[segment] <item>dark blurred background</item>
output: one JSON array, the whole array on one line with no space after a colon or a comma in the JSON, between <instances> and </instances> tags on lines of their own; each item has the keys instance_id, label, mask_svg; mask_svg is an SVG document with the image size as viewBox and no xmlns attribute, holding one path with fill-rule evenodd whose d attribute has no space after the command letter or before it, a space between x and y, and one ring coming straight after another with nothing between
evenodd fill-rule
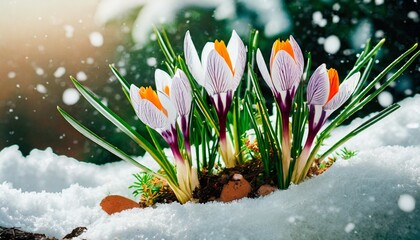
<instances>
[{"instance_id":1,"label":"dark blurred background","mask_svg":"<svg viewBox=\"0 0 420 240\"><path fill-rule=\"evenodd\" d=\"M285 39L291 34L295 37L305 54L310 50L313 61L313 69L322 63L337 69L342 79L351 68L368 38L375 44L382 38L386 38L386 42L379 54L371 76L372 78L407 48L419 41L420 29L419 5L418 1L386 1L382 0L338 1L215 0L189 0L185 1L167 0L141 0L121 1L113 0L75 1L55 0L33 1L26 0L0 1L0 86L2 90L0 97L0 149L17 143L24 155L36 148L43 149L50 147L57 153L77 158L78 160L99 163L119 160L85 138L70 126L57 112L55 106L59 105L94 131L130 154L137 155L144 153L132 141L119 132L78 95L68 78L73 75L102 97L103 102L142 132L141 125L135 119L132 109L107 65L113 63L129 81L138 85L154 85L154 71L157 67L165 69L162 63L164 59L152 30L153 25L165 28L177 53L182 54L183 40L186 30L190 30L199 53L206 42L218 38L227 41L234 28L247 44L250 29L256 28L261 31L260 47L266 59L268 59L273 41L278 38ZM393 103L420 92L420 60L418 60L390 87L357 116L363 116L370 112L379 110ZM265 85L268 99L271 95Z\"/></svg>"}]
</instances>

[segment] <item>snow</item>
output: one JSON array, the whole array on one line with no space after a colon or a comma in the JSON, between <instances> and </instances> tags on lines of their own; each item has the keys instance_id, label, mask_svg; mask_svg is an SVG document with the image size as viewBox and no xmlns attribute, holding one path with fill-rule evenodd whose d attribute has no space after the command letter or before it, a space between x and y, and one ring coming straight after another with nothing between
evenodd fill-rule
<instances>
[{"instance_id":1,"label":"snow","mask_svg":"<svg viewBox=\"0 0 420 240\"><path fill-rule=\"evenodd\" d=\"M57 68L53 75L55 76L53 77L59 78L63 76L65 76L63 75L67 72L66 71L65 67L64 67L61 66Z\"/></svg>"},{"instance_id":2,"label":"snow","mask_svg":"<svg viewBox=\"0 0 420 240\"><path fill-rule=\"evenodd\" d=\"M393 103L393 97L391 93L387 91L384 91L380 93L377 98L378 98L378 103L383 107L387 107Z\"/></svg>"},{"instance_id":3,"label":"snow","mask_svg":"<svg viewBox=\"0 0 420 240\"><path fill-rule=\"evenodd\" d=\"M327 53L332 54L334 54L338 52L341 46L341 43L339 38L335 35L331 35L327 37L324 42L324 49Z\"/></svg>"},{"instance_id":4,"label":"snow","mask_svg":"<svg viewBox=\"0 0 420 240\"><path fill-rule=\"evenodd\" d=\"M101 47L103 45L104 41L103 35L99 32L93 32L89 34L89 40L92 46L97 47Z\"/></svg>"},{"instance_id":5,"label":"snow","mask_svg":"<svg viewBox=\"0 0 420 240\"><path fill-rule=\"evenodd\" d=\"M63 102L67 105L72 105L76 104L79 100L80 99L80 95L78 91L74 88L69 88L65 90L64 90L62 98Z\"/></svg>"},{"instance_id":6,"label":"snow","mask_svg":"<svg viewBox=\"0 0 420 240\"><path fill-rule=\"evenodd\" d=\"M35 88L36 90L37 91L42 94L48 93L47 92L47 88L42 84L37 84Z\"/></svg>"},{"instance_id":7,"label":"snow","mask_svg":"<svg viewBox=\"0 0 420 240\"><path fill-rule=\"evenodd\" d=\"M110 163L100 166L78 161L69 157L56 155L51 149L33 151L26 157L22 156L17 146L11 146L0 151L0 227L18 227L23 230L43 233L60 239L76 227L84 226L88 229L79 239L417 239L420 235L420 210L418 206L420 198L420 107L420 95L401 101L401 109L346 143L346 148L358 151L357 155L349 160L339 160L325 173L284 191L277 191L265 197L254 199L242 199L228 204L216 202L204 204L162 204L152 208L129 210L109 216L100 209L99 204L102 198L110 194L117 194L134 199L128 187L135 180L131 175L139 170L125 162ZM349 125L338 128L331 137L330 143L361 123L363 119L356 119ZM150 156L136 158L147 166L156 167Z\"/></svg>"},{"instance_id":8,"label":"snow","mask_svg":"<svg viewBox=\"0 0 420 240\"><path fill-rule=\"evenodd\" d=\"M76 78L77 80L82 81L86 81L88 77L87 76L85 72L81 71L79 71L78 73L77 71Z\"/></svg>"}]
</instances>

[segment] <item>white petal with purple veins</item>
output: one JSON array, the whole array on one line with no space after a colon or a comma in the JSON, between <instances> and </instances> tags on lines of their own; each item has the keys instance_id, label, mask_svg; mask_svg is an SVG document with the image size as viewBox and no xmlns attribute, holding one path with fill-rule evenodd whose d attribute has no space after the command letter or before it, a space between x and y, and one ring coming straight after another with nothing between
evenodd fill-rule
<instances>
[{"instance_id":1,"label":"white petal with purple veins","mask_svg":"<svg viewBox=\"0 0 420 240\"><path fill-rule=\"evenodd\" d=\"M137 112L138 106L141 100L139 93L139 88L132 84L130 87L130 96L131 102L133 106L133 107L136 111L137 114Z\"/></svg>"},{"instance_id":2,"label":"white petal with purple veins","mask_svg":"<svg viewBox=\"0 0 420 240\"><path fill-rule=\"evenodd\" d=\"M322 64L315 70L310 79L308 84L307 91L307 100L308 104L316 105L320 105L322 106L327 102L329 94L329 87L330 89L328 75L325 64Z\"/></svg>"},{"instance_id":3,"label":"white petal with purple veins","mask_svg":"<svg viewBox=\"0 0 420 240\"><path fill-rule=\"evenodd\" d=\"M351 95L355 89L360 78L360 72L358 72L354 74L340 85L338 93L324 106L324 109L330 114L337 109L348 100L348 99Z\"/></svg>"},{"instance_id":4,"label":"white petal with purple veins","mask_svg":"<svg viewBox=\"0 0 420 240\"><path fill-rule=\"evenodd\" d=\"M219 93L225 92L233 89L229 89L233 80L232 72L231 71L224 58L222 58L214 49L209 53L206 71L205 84L205 88L210 96Z\"/></svg>"},{"instance_id":5,"label":"white petal with purple veins","mask_svg":"<svg viewBox=\"0 0 420 240\"><path fill-rule=\"evenodd\" d=\"M293 37L294 36L290 36L290 43L292 47L294 53L294 57L296 60L299 66L302 75L303 72L304 66L304 60L302 52L299 45L298 44Z\"/></svg>"},{"instance_id":6,"label":"white petal with purple veins","mask_svg":"<svg viewBox=\"0 0 420 240\"><path fill-rule=\"evenodd\" d=\"M171 122L171 124L176 122L177 114L177 112L174 105L169 97L164 93L160 91L158 91L157 94L161 103L163 107L167 112L168 116L167 117L170 124Z\"/></svg>"},{"instance_id":7,"label":"white petal with purple veins","mask_svg":"<svg viewBox=\"0 0 420 240\"><path fill-rule=\"evenodd\" d=\"M291 90L298 83L300 79L299 68L292 57L288 53L284 51L279 51L274 60L272 69L271 70L271 76L273 83L274 87L279 91L284 91Z\"/></svg>"},{"instance_id":8,"label":"white petal with purple veins","mask_svg":"<svg viewBox=\"0 0 420 240\"><path fill-rule=\"evenodd\" d=\"M157 108L153 103L148 100L141 100L139 104L137 110L136 108L137 115L141 121L149 126L154 129L159 130L169 129L171 123L164 113Z\"/></svg>"},{"instance_id":9,"label":"white petal with purple veins","mask_svg":"<svg viewBox=\"0 0 420 240\"><path fill-rule=\"evenodd\" d=\"M189 114L191 107L192 100L191 89L190 84L184 72L178 69L173 79L172 87L171 90L172 92L170 97L176 108L179 114L180 115L184 116Z\"/></svg>"}]
</instances>

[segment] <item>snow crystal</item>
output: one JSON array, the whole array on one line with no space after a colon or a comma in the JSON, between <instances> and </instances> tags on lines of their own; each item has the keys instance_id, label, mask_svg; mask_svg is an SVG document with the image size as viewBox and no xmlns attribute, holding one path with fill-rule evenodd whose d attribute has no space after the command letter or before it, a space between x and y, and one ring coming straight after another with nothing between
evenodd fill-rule
<instances>
[{"instance_id":1,"label":"snow crystal","mask_svg":"<svg viewBox=\"0 0 420 240\"><path fill-rule=\"evenodd\" d=\"M87 59L86 57L86 63L89 64L93 64L94 63L94 59L92 57L88 57Z\"/></svg>"},{"instance_id":2,"label":"snow crystal","mask_svg":"<svg viewBox=\"0 0 420 240\"><path fill-rule=\"evenodd\" d=\"M76 104L79 100L80 99L80 95L78 91L74 88L67 88L63 93L62 99L65 104L68 105L72 105Z\"/></svg>"},{"instance_id":3,"label":"snow crystal","mask_svg":"<svg viewBox=\"0 0 420 240\"><path fill-rule=\"evenodd\" d=\"M359 49L362 45L366 43L368 39L372 36L372 29L373 29L371 21L367 20L368 19L363 19L358 23L351 36L351 40L350 42L353 48L355 49Z\"/></svg>"},{"instance_id":4,"label":"snow crystal","mask_svg":"<svg viewBox=\"0 0 420 240\"><path fill-rule=\"evenodd\" d=\"M44 70L42 68L38 67L34 69L36 70L35 71L37 75L42 76L44 74Z\"/></svg>"},{"instance_id":5,"label":"snow crystal","mask_svg":"<svg viewBox=\"0 0 420 240\"><path fill-rule=\"evenodd\" d=\"M71 25L64 25L65 37L68 38L72 38L74 33L74 27Z\"/></svg>"},{"instance_id":6,"label":"snow crystal","mask_svg":"<svg viewBox=\"0 0 420 240\"><path fill-rule=\"evenodd\" d=\"M11 72L8 73L8 78L11 78L12 79L16 77L16 72L11 71Z\"/></svg>"},{"instance_id":7,"label":"snow crystal","mask_svg":"<svg viewBox=\"0 0 420 240\"><path fill-rule=\"evenodd\" d=\"M401 194L398 200L398 205L401 210L405 212L412 212L415 208L415 201L414 197L409 194Z\"/></svg>"},{"instance_id":8,"label":"snow crystal","mask_svg":"<svg viewBox=\"0 0 420 240\"><path fill-rule=\"evenodd\" d=\"M348 223L345 227L345 232L348 233L349 233L354 230L355 226L355 224L353 223Z\"/></svg>"},{"instance_id":9,"label":"snow crystal","mask_svg":"<svg viewBox=\"0 0 420 240\"><path fill-rule=\"evenodd\" d=\"M391 93L387 91L383 91L377 96L379 104L383 107L387 107L393 103L393 97Z\"/></svg>"},{"instance_id":10,"label":"snow crystal","mask_svg":"<svg viewBox=\"0 0 420 240\"><path fill-rule=\"evenodd\" d=\"M79 71L76 75L76 79L80 81L85 81L87 80L87 76L85 72L81 71Z\"/></svg>"},{"instance_id":11,"label":"snow crystal","mask_svg":"<svg viewBox=\"0 0 420 240\"><path fill-rule=\"evenodd\" d=\"M317 25L321 27L325 27L327 23L327 20L323 18L323 16L321 12L319 11L315 11L312 16L312 22Z\"/></svg>"},{"instance_id":12,"label":"snow crystal","mask_svg":"<svg viewBox=\"0 0 420 240\"><path fill-rule=\"evenodd\" d=\"M54 77L59 78L63 76L64 76L65 72L66 74L66 70L65 68L61 66L62 67L58 67L54 73L54 75L53 73Z\"/></svg>"},{"instance_id":13,"label":"snow crystal","mask_svg":"<svg viewBox=\"0 0 420 240\"><path fill-rule=\"evenodd\" d=\"M42 94L48 93L47 92L47 90L45 86L41 84L37 84L35 88L36 90L37 91Z\"/></svg>"},{"instance_id":14,"label":"snow crystal","mask_svg":"<svg viewBox=\"0 0 420 240\"><path fill-rule=\"evenodd\" d=\"M419 22L419 16L418 12L414 11L410 11L409 13L408 11L407 17L411 19L415 22Z\"/></svg>"},{"instance_id":15,"label":"snow crystal","mask_svg":"<svg viewBox=\"0 0 420 240\"><path fill-rule=\"evenodd\" d=\"M214 14L214 18L217 20L221 20L235 17L235 13L236 9L235 4L233 1L227 1L223 2L215 9Z\"/></svg>"},{"instance_id":16,"label":"snow crystal","mask_svg":"<svg viewBox=\"0 0 420 240\"><path fill-rule=\"evenodd\" d=\"M415 207L416 200L420 198L420 128L406 128L411 124L420 122L420 95L400 101L400 109L354 138L345 143L345 148L359 151L356 156L348 160L339 159L327 172L283 191L279 190L267 196L256 199L242 199L228 204L217 202L202 204L191 203L183 204L160 204L153 208L127 210L110 216L103 212L99 206L100 200L111 193L133 198L128 187L134 180L131 174L136 173L138 169L124 162L111 163L100 166L78 161L68 157L55 155L51 149L31 151L27 157L22 156L17 146L7 147L0 152L0 227L18 227L22 230L43 233L52 237L61 238L78 226L85 226L88 230L79 239L287 239L417 239L420 234L420 208ZM350 125L339 127L325 143L329 145L370 117L355 119ZM156 165L149 154L137 159L147 166Z\"/></svg>"},{"instance_id":17,"label":"snow crystal","mask_svg":"<svg viewBox=\"0 0 420 240\"><path fill-rule=\"evenodd\" d=\"M327 53L332 54L334 54L338 52L340 48L341 44L340 39L335 35L331 35L325 39L324 44L324 49Z\"/></svg>"},{"instance_id":18,"label":"snow crystal","mask_svg":"<svg viewBox=\"0 0 420 240\"><path fill-rule=\"evenodd\" d=\"M101 47L103 45L104 41L103 35L99 32L92 32L91 34L90 32L89 38L91 45L95 47Z\"/></svg>"},{"instance_id":19,"label":"snow crystal","mask_svg":"<svg viewBox=\"0 0 420 240\"><path fill-rule=\"evenodd\" d=\"M153 57L149 57L148 59L147 57L147 65L151 67L156 66L157 64L157 59Z\"/></svg>"}]
</instances>

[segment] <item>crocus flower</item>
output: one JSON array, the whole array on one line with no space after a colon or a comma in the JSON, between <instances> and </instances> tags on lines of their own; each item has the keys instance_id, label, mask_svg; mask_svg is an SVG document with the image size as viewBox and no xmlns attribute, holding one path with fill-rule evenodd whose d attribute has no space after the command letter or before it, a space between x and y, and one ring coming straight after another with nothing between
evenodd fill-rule
<instances>
[{"instance_id":1,"label":"crocus flower","mask_svg":"<svg viewBox=\"0 0 420 240\"><path fill-rule=\"evenodd\" d=\"M178 114L177 120L183 134L184 140L184 145L189 155L191 154L191 151L189 139L189 117L191 108L192 100L192 92L191 87L189 81L187 77L183 71L179 69L176 70L175 74L172 79L165 71L158 69L155 72L155 80L158 93L161 92L171 99L172 104L173 103Z\"/></svg>"},{"instance_id":2,"label":"crocus flower","mask_svg":"<svg viewBox=\"0 0 420 240\"><path fill-rule=\"evenodd\" d=\"M231 141L226 137L226 118L233 99L233 95L239 84L244 71L246 60L246 50L244 44L235 31L233 31L227 47L223 41L208 42L204 47L201 54L201 61L198 55L197 51L192 41L189 31L187 31L184 41L184 51L186 62L191 73L197 82L205 88L215 108L218 115L220 130L220 153L225 163L226 167L234 167L236 163L235 156Z\"/></svg>"},{"instance_id":3,"label":"crocus flower","mask_svg":"<svg viewBox=\"0 0 420 240\"><path fill-rule=\"evenodd\" d=\"M145 88L143 87L139 88L131 84L130 91L130 97L134 108L137 115L141 121L158 132L163 137L170 147L174 156L177 172L178 186L181 193L175 189L174 192L179 194L177 196L182 203L188 201L192 196L192 192L197 185L198 187L198 181L197 172L190 167L189 161L185 161L180 153L178 141L176 124L177 114L175 106L167 95L162 92L157 93L149 87ZM180 193L183 196L179 196Z\"/></svg>"},{"instance_id":4,"label":"crocus flower","mask_svg":"<svg viewBox=\"0 0 420 240\"><path fill-rule=\"evenodd\" d=\"M301 177L302 171L308 159L313 142L317 134L325 123L328 117L337 109L348 100L356 87L360 77L360 72L355 73L346 80L340 85L338 73L335 69L331 68L327 71L325 64L321 64L314 72L309 81L307 89L307 102L309 110L308 123L308 134L306 142L296 164L297 171L295 171L294 181L296 182Z\"/></svg>"},{"instance_id":5,"label":"crocus flower","mask_svg":"<svg viewBox=\"0 0 420 240\"><path fill-rule=\"evenodd\" d=\"M261 51L258 48L256 58L258 67L263 78L271 90L278 104L281 113L282 123L282 163L284 180L288 176L291 155L290 152L290 144L291 138L289 128L289 119L292 107L292 103L298 87L301 78L303 74L304 64L303 54L298 44L291 35L289 40L284 41L276 40L273 45L269 64L270 72L269 72L262 55Z\"/></svg>"}]
</instances>

